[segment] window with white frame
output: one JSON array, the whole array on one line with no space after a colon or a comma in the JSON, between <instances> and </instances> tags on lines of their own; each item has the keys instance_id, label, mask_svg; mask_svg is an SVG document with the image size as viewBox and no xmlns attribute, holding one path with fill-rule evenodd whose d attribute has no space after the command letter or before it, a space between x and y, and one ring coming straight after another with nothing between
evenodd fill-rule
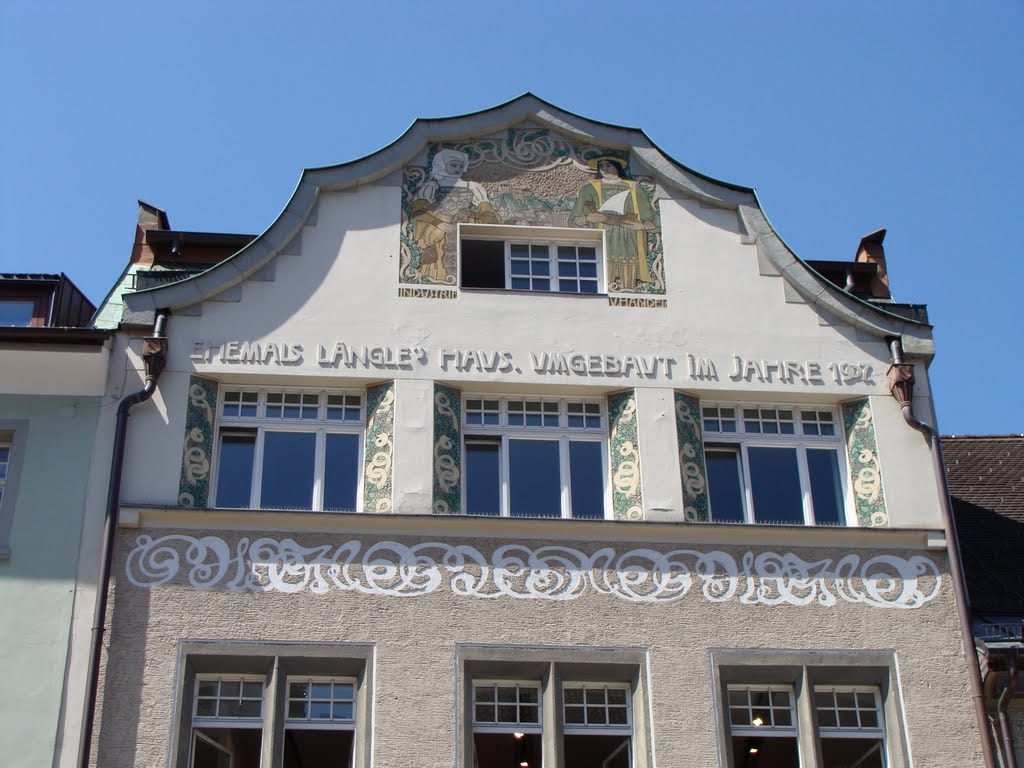
<instances>
[{"instance_id":1,"label":"window with white frame","mask_svg":"<svg viewBox=\"0 0 1024 768\"><path fill-rule=\"evenodd\" d=\"M222 390L218 436L215 499L216 507L341 511L356 509L360 476L359 470L364 419L362 392L228 388Z\"/></svg>"},{"instance_id":2,"label":"window with white frame","mask_svg":"<svg viewBox=\"0 0 1024 768\"><path fill-rule=\"evenodd\" d=\"M183 641L177 684L183 695L172 743L174 768L258 768L262 765L283 768L368 768L370 760L373 648L363 645L247 643L236 646L218 641Z\"/></svg>"},{"instance_id":3,"label":"window with white frame","mask_svg":"<svg viewBox=\"0 0 1024 768\"><path fill-rule=\"evenodd\" d=\"M603 402L590 400L511 396L469 395L464 400L464 508L469 514L544 517L604 518L606 491L606 447L605 411Z\"/></svg>"},{"instance_id":4,"label":"window with white frame","mask_svg":"<svg viewBox=\"0 0 1024 768\"><path fill-rule=\"evenodd\" d=\"M845 462L841 432L836 410L830 407L777 405L717 404L702 404L705 449L711 516L714 521L777 524L810 524L839 526L847 524Z\"/></svg>"},{"instance_id":5,"label":"window with white frame","mask_svg":"<svg viewBox=\"0 0 1024 768\"><path fill-rule=\"evenodd\" d=\"M239 675L200 675L196 677L192 713L191 751L189 761L190 768L220 768L224 766L259 766L262 747L264 693L264 677Z\"/></svg>"},{"instance_id":6,"label":"window with white frame","mask_svg":"<svg viewBox=\"0 0 1024 768\"><path fill-rule=\"evenodd\" d=\"M566 768L584 768L588 766L601 766L605 768L632 768L632 726L630 686L623 684L589 683L565 683L563 687L563 750Z\"/></svg>"},{"instance_id":7,"label":"window with white frame","mask_svg":"<svg viewBox=\"0 0 1024 768\"><path fill-rule=\"evenodd\" d=\"M815 730L810 739L801 739L798 731L797 696L795 687L779 685L728 685L728 703L732 767L737 768L788 768L792 766L814 764L820 752L822 764L828 768L854 766L858 768L884 768L888 765L881 694L877 686L819 685L814 687ZM801 744L808 753L808 745L813 745L814 756L807 754L801 763Z\"/></svg>"},{"instance_id":8,"label":"window with white frame","mask_svg":"<svg viewBox=\"0 0 1024 768\"><path fill-rule=\"evenodd\" d=\"M472 706L474 764L480 767L506 765L510 768L540 768L542 761L541 683L528 681L474 680Z\"/></svg>"},{"instance_id":9,"label":"window with white frame","mask_svg":"<svg viewBox=\"0 0 1024 768\"><path fill-rule=\"evenodd\" d=\"M597 230L482 226L460 225L461 287L585 294L595 294L604 292L601 232Z\"/></svg>"},{"instance_id":10,"label":"window with white frame","mask_svg":"<svg viewBox=\"0 0 1024 768\"><path fill-rule=\"evenodd\" d=\"M356 690L357 682L355 678L289 677L287 681L287 698L285 720L284 765L300 768L322 765L338 766L344 768L351 764L353 753L353 741L356 722Z\"/></svg>"},{"instance_id":11,"label":"window with white frame","mask_svg":"<svg viewBox=\"0 0 1024 768\"><path fill-rule=\"evenodd\" d=\"M884 723L880 693L877 687L851 686L815 686L815 704L822 757L825 765L857 766L861 768L883 768L886 764Z\"/></svg>"}]
</instances>

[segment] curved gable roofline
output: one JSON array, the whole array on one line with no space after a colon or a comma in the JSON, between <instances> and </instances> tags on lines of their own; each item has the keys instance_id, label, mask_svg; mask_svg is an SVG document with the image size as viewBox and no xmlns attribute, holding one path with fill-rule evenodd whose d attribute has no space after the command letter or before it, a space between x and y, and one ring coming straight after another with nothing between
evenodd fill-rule
<instances>
[{"instance_id":1,"label":"curved gable roofline","mask_svg":"<svg viewBox=\"0 0 1024 768\"><path fill-rule=\"evenodd\" d=\"M827 310L873 336L922 335L929 326L894 315L844 292L813 271L783 242L764 214L753 188L721 181L693 170L667 155L640 129L600 122L563 110L528 92L498 106L469 114L440 118L418 118L397 140L368 156L340 164L303 170L296 187L281 213L263 234L235 254L207 270L185 280L124 295L129 310L143 312L163 308L180 309L206 300L240 283L271 261L300 231L313 212L322 191L338 191L373 182L403 167L430 143L486 135L529 120L561 134L588 143L627 149L664 182L705 205L736 210L751 242L757 242L780 273L807 302Z\"/></svg>"}]
</instances>

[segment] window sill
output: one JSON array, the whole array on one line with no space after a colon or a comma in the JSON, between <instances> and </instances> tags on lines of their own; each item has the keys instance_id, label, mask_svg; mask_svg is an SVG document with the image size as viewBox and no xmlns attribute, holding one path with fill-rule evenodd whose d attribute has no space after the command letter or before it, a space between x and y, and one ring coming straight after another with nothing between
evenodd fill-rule
<instances>
[{"instance_id":1,"label":"window sill","mask_svg":"<svg viewBox=\"0 0 1024 768\"><path fill-rule=\"evenodd\" d=\"M604 293L587 293L563 291L539 291L519 289L488 288L486 287L463 287L459 286L459 291L468 293L494 295L508 294L534 296L553 296L596 299L606 299L612 294ZM632 296L632 294L627 294L627 296Z\"/></svg>"},{"instance_id":2,"label":"window sill","mask_svg":"<svg viewBox=\"0 0 1024 768\"><path fill-rule=\"evenodd\" d=\"M658 542L690 545L798 547L866 548L880 550L927 550L939 531L925 528L876 528L635 521L393 513L384 514L353 512L285 512L274 510L192 508L135 504L122 506L118 526L124 529L160 529L288 532L293 533L327 533L343 535L419 535L432 537L564 540L597 544L605 542Z\"/></svg>"}]
</instances>

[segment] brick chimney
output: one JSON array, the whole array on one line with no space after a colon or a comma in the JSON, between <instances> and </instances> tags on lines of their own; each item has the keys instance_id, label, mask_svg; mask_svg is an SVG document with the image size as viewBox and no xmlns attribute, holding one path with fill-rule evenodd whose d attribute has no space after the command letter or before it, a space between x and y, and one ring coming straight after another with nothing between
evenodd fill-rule
<instances>
[{"instance_id":1,"label":"brick chimney","mask_svg":"<svg viewBox=\"0 0 1024 768\"><path fill-rule=\"evenodd\" d=\"M882 228L874 232L864 236L860 242L855 260L858 263L872 263L877 265L877 273L872 279L870 287L871 297L881 299L891 299L891 295L886 265L886 259L883 244L887 229Z\"/></svg>"}]
</instances>

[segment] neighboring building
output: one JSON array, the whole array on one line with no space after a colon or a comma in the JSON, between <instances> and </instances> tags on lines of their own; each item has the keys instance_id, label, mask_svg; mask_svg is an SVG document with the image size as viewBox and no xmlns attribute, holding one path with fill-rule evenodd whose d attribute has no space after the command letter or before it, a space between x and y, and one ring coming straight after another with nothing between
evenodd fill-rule
<instances>
[{"instance_id":1,"label":"neighboring building","mask_svg":"<svg viewBox=\"0 0 1024 768\"><path fill-rule=\"evenodd\" d=\"M217 265L168 284L115 288L99 315L119 327L111 386L128 393L142 388L142 342L168 350L153 398L132 411L94 753L101 766L330 766L528 768L726 766L981 766L982 741L974 718L930 444L900 413L904 404L933 421L927 367L935 351L923 308L891 299L880 230L862 240L854 264L800 261L772 230L751 189L709 179L668 158L639 131L593 122L526 95L492 110L456 118L420 121L389 147L359 161L306 172L281 215L259 236ZM144 206L135 250L174 239L162 213Z\"/></svg>"},{"instance_id":2,"label":"neighboring building","mask_svg":"<svg viewBox=\"0 0 1024 768\"><path fill-rule=\"evenodd\" d=\"M973 613L977 647L985 663L985 690L996 732L1005 751L1012 747L1017 765L1024 766L1024 673L1020 672L1024 648L1024 434L977 436L949 436L941 438L946 469Z\"/></svg>"},{"instance_id":3,"label":"neighboring building","mask_svg":"<svg viewBox=\"0 0 1024 768\"><path fill-rule=\"evenodd\" d=\"M60 722L69 663L71 629L84 513L89 495L105 492L105 477L95 473L92 462L103 450L97 449L112 333L86 327L95 308L65 275L0 274L0 680L0 738L4 766L32 768L51 765L62 738Z\"/></svg>"}]
</instances>

